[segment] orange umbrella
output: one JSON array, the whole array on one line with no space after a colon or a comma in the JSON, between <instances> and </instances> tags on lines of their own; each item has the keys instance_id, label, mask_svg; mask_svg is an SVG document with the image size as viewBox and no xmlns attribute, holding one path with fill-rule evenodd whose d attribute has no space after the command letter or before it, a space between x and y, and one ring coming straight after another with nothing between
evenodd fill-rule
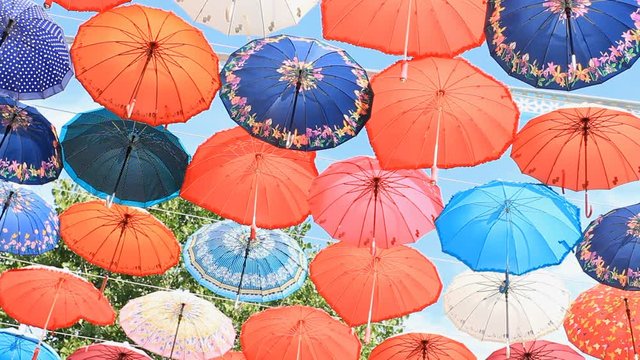
<instances>
[{"instance_id":1,"label":"orange umbrella","mask_svg":"<svg viewBox=\"0 0 640 360\"><path fill-rule=\"evenodd\" d=\"M156 125L185 121L209 107L220 85L218 70L218 59L201 31L193 27L171 12L137 5L113 8L94 16L79 27L71 52L76 76L94 100L121 117Z\"/></svg>"},{"instance_id":2,"label":"orange umbrella","mask_svg":"<svg viewBox=\"0 0 640 360\"><path fill-rule=\"evenodd\" d=\"M585 210L589 218L593 210L588 205L588 189L608 189L640 179L640 118L626 112L598 107L576 107L556 110L530 120L517 135L514 141L511 155L523 173L533 177L546 184L578 191L585 191Z\"/></svg>"},{"instance_id":3,"label":"orange umbrella","mask_svg":"<svg viewBox=\"0 0 640 360\"><path fill-rule=\"evenodd\" d=\"M637 360L640 348L635 338L640 332L640 322L638 317L640 306L640 293L633 291L626 291L600 284L579 295L570 308L564 320L564 328L570 342L583 352L600 359L615 360Z\"/></svg>"},{"instance_id":4,"label":"orange umbrella","mask_svg":"<svg viewBox=\"0 0 640 360\"><path fill-rule=\"evenodd\" d=\"M130 0L45 0L44 5L45 8L50 8L53 2L57 3L64 8L68 10L75 11L95 11L99 12L104 11L111 8L132 1Z\"/></svg>"},{"instance_id":5,"label":"orange umbrella","mask_svg":"<svg viewBox=\"0 0 640 360\"><path fill-rule=\"evenodd\" d=\"M310 265L310 276L318 292L349 326L368 324L364 341L369 342L370 332L370 323L403 316L421 310L437 301L442 289L442 285L435 266L416 250L405 246L399 246L387 249L376 249L375 256L367 249L339 242L320 251Z\"/></svg>"},{"instance_id":6,"label":"orange umbrella","mask_svg":"<svg viewBox=\"0 0 640 360\"><path fill-rule=\"evenodd\" d=\"M0 307L10 316L21 323L47 330L54 330L71 326L82 319L96 325L106 326L114 323L116 315L108 300L88 281L66 270L48 266L30 266L22 268L11 269L0 274ZM43 334L32 358L36 359L44 336Z\"/></svg>"},{"instance_id":7,"label":"orange umbrella","mask_svg":"<svg viewBox=\"0 0 640 360\"><path fill-rule=\"evenodd\" d=\"M511 143L517 131L519 111L512 99L508 88L463 59L427 58L408 62L411 76L406 82L399 81L402 64L397 63L375 76L372 81L372 88L377 96L373 106L371 119L365 124L370 142L383 167L392 169L432 167L432 178L436 175L437 168L448 168L477 165L492 160L498 159Z\"/></svg>"},{"instance_id":8,"label":"orange umbrella","mask_svg":"<svg viewBox=\"0 0 640 360\"><path fill-rule=\"evenodd\" d=\"M245 225L251 225L271 229L292 226L302 222L309 214L307 195L312 181L318 174L314 163L315 153L283 149L278 148L253 137L240 127L235 127L215 134L198 148L187 170L181 192L182 197L223 217Z\"/></svg>"},{"instance_id":9,"label":"orange umbrella","mask_svg":"<svg viewBox=\"0 0 640 360\"><path fill-rule=\"evenodd\" d=\"M423 333L409 333L392 337L387 339L377 346L371 353L369 360L427 360L431 359L444 360L477 360L476 356L463 344L443 336Z\"/></svg>"},{"instance_id":10,"label":"orange umbrella","mask_svg":"<svg viewBox=\"0 0 640 360\"><path fill-rule=\"evenodd\" d=\"M215 358L209 360L246 360L246 358L242 352L240 352L230 351L223 355L223 356Z\"/></svg>"},{"instance_id":11,"label":"orange umbrella","mask_svg":"<svg viewBox=\"0 0 640 360\"><path fill-rule=\"evenodd\" d=\"M110 272L119 273L136 276L144 276L163 273L170 268L178 264L180 257L180 245L171 230L146 211L136 208L113 204L109 207L102 201L96 201L74 204L60 215L61 231L61 236L69 248L89 262ZM106 284L107 277L105 277L102 290Z\"/></svg>"},{"instance_id":12,"label":"orange umbrella","mask_svg":"<svg viewBox=\"0 0 640 360\"><path fill-rule=\"evenodd\" d=\"M269 309L253 315L243 324L240 339L243 352L247 360L291 360L324 359L357 360L360 354L361 345L359 341L349 328L320 309L304 306L289 306Z\"/></svg>"}]
</instances>

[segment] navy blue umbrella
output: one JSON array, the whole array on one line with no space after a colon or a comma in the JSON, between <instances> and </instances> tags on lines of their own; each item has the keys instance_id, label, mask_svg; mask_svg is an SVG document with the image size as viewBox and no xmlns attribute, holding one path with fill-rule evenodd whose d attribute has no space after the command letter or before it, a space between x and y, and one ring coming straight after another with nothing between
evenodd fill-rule
<instances>
[{"instance_id":1,"label":"navy blue umbrella","mask_svg":"<svg viewBox=\"0 0 640 360\"><path fill-rule=\"evenodd\" d=\"M222 85L221 98L232 119L254 136L279 147L310 151L335 147L357 135L370 116L373 95L366 72L343 50L316 40L282 35L252 41L232 54L223 68L221 76Z\"/></svg>"},{"instance_id":2,"label":"navy blue umbrella","mask_svg":"<svg viewBox=\"0 0 640 360\"><path fill-rule=\"evenodd\" d=\"M178 138L161 127L153 127L144 123L122 119L104 108L79 114L62 128L61 141L65 168L71 177L86 190L97 196L120 204L145 207L151 206L177 196L182 185L189 158Z\"/></svg>"},{"instance_id":3,"label":"navy blue umbrella","mask_svg":"<svg viewBox=\"0 0 640 360\"><path fill-rule=\"evenodd\" d=\"M56 131L50 122L33 107L27 106L7 97L0 97L0 161L0 179L22 184L35 185L47 183L58 178L62 168L61 150Z\"/></svg>"},{"instance_id":4,"label":"navy blue umbrella","mask_svg":"<svg viewBox=\"0 0 640 360\"><path fill-rule=\"evenodd\" d=\"M507 73L531 85L542 88L570 90L601 83L631 67L640 55L640 3L636 0L490 0L488 4L486 35L491 54Z\"/></svg>"},{"instance_id":5,"label":"navy blue umbrella","mask_svg":"<svg viewBox=\"0 0 640 360\"><path fill-rule=\"evenodd\" d=\"M29 0L1 0L0 5L0 95L6 95L16 99L39 99L46 98L63 90L73 74L68 49L62 29L54 22L50 18L41 6Z\"/></svg>"}]
</instances>

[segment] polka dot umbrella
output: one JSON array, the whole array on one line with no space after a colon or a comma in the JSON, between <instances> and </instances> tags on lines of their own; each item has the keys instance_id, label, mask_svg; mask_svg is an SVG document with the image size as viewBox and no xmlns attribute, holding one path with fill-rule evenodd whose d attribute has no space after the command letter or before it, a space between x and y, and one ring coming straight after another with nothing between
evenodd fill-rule
<instances>
[{"instance_id":1,"label":"polka dot umbrella","mask_svg":"<svg viewBox=\"0 0 640 360\"><path fill-rule=\"evenodd\" d=\"M63 90L73 74L70 61L69 54L62 29L54 22L50 18L42 7L29 0L8 0L0 2L0 95L6 95L16 99L44 99Z\"/></svg>"}]
</instances>

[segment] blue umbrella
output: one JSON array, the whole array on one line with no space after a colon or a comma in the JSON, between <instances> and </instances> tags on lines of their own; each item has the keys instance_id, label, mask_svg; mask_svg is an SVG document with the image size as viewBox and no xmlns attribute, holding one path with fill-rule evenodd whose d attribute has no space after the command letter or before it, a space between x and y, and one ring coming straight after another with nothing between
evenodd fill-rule
<instances>
[{"instance_id":1,"label":"blue umbrella","mask_svg":"<svg viewBox=\"0 0 640 360\"><path fill-rule=\"evenodd\" d=\"M615 209L593 221L585 230L582 241L578 244L576 256L585 273L601 283L624 290L640 291L640 203L626 207Z\"/></svg>"},{"instance_id":2,"label":"blue umbrella","mask_svg":"<svg viewBox=\"0 0 640 360\"><path fill-rule=\"evenodd\" d=\"M54 22L50 18L45 10L39 5L29 0L2 0L0 6L0 95L6 95L16 99L43 99L62 91L73 75L68 49L62 29Z\"/></svg>"},{"instance_id":3,"label":"blue umbrella","mask_svg":"<svg viewBox=\"0 0 640 360\"><path fill-rule=\"evenodd\" d=\"M0 329L0 360L32 360L34 353L39 342L39 339L38 339L14 329ZM60 356L48 345L43 342L40 346L37 360L61 360Z\"/></svg>"},{"instance_id":4,"label":"blue umbrella","mask_svg":"<svg viewBox=\"0 0 640 360\"><path fill-rule=\"evenodd\" d=\"M493 57L507 73L533 86L550 89L571 90L601 83L630 68L640 55L640 3L636 0L488 0L487 25L485 31L490 52Z\"/></svg>"},{"instance_id":5,"label":"blue umbrella","mask_svg":"<svg viewBox=\"0 0 640 360\"><path fill-rule=\"evenodd\" d=\"M282 35L252 41L235 52L230 56L221 73L221 98L232 119L254 136L279 147L310 151L335 147L356 136L369 118L373 96L366 72L343 50L317 40Z\"/></svg>"},{"instance_id":6,"label":"blue umbrella","mask_svg":"<svg viewBox=\"0 0 640 360\"><path fill-rule=\"evenodd\" d=\"M144 207L151 206L177 196L182 185L189 158L178 138L161 127L153 127L144 123L122 119L104 108L79 114L63 127L61 134L61 142L65 167L70 176L87 191L99 197L121 204Z\"/></svg>"},{"instance_id":7,"label":"blue umbrella","mask_svg":"<svg viewBox=\"0 0 640 360\"><path fill-rule=\"evenodd\" d=\"M57 214L42 198L27 188L15 186L11 183L0 181L0 252L6 252L18 255L38 255L51 250L55 247L59 239L59 222Z\"/></svg>"},{"instance_id":8,"label":"blue umbrella","mask_svg":"<svg viewBox=\"0 0 640 360\"><path fill-rule=\"evenodd\" d=\"M455 194L436 220L436 227L444 252L457 258L476 271L494 271L520 275L536 269L560 263L580 239L581 235L579 209L545 185L496 181Z\"/></svg>"},{"instance_id":9,"label":"blue umbrella","mask_svg":"<svg viewBox=\"0 0 640 360\"><path fill-rule=\"evenodd\" d=\"M266 230L258 229L254 232L248 227L226 220L202 227L188 239L183 251L185 267L198 282L215 293L237 301L262 302L272 301L284 298L292 294L302 286L307 276L307 257L295 240L280 230Z\"/></svg>"},{"instance_id":10,"label":"blue umbrella","mask_svg":"<svg viewBox=\"0 0 640 360\"><path fill-rule=\"evenodd\" d=\"M22 184L35 185L43 184L57 179L62 169L61 150L55 128L50 122L33 107L27 106L7 97L0 97L0 129L5 128L0 143L0 179Z\"/></svg>"}]
</instances>

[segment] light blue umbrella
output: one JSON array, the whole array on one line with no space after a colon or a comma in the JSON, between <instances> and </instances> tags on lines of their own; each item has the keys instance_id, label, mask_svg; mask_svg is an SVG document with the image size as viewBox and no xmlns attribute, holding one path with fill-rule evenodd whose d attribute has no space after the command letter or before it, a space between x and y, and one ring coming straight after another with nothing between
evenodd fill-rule
<instances>
[{"instance_id":1,"label":"light blue umbrella","mask_svg":"<svg viewBox=\"0 0 640 360\"><path fill-rule=\"evenodd\" d=\"M227 220L204 226L189 238L183 251L183 256L186 268L199 283L219 295L239 301L256 302L266 302L282 299L292 294L302 286L307 276L307 262L306 255L294 239L280 230L267 230L257 229L254 234L250 227Z\"/></svg>"},{"instance_id":2,"label":"light blue umbrella","mask_svg":"<svg viewBox=\"0 0 640 360\"><path fill-rule=\"evenodd\" d=\"M39 342L39 339L38 339L14 329L0 329L0 360L32 360L34 353ZM37 360L61 360L61 359L54 349L46 344L41 343Z\"/></svg>"},{"instance_id":3,"label":"light blue umbrella","mask_svg":"<svg viewBox=\"0 0 640 360\"><path fill-rule=\"evenodd\" d=\"M581 238L579 209L545 185L536 184L493 181L489 183L454 195L436 221L436 226L444 252L457 258L476 271L492 271L520 275L536 269L560 263Z\"/></svg>"}]
</instances>

